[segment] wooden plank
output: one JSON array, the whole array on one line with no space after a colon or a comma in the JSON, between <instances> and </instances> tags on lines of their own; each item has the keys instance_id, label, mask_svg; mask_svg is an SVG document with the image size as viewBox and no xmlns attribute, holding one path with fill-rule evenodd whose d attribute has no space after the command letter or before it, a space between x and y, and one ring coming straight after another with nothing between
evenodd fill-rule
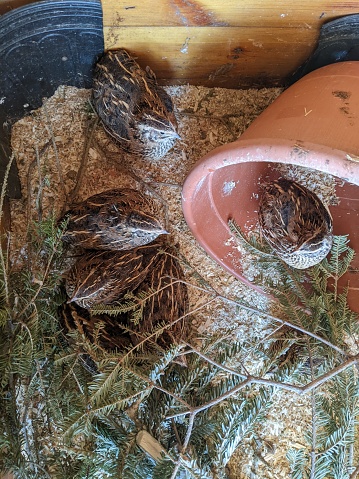
<instances>
[{"instance_id":1,"label":"wooden plank","mask_svg":"<svg viewBox=\"0 0 359 479\"><path fill-rule=\"evenodd\" d=\"M167 455L167 453L160 443L150 434L146 430L141 430L136 437L136 442L153 460L157 462Z\"/></svg>"},{"instance_id":2,"label":"wooden plank","mask_svg":"<svg viewBox=\"0 0 359 479\"><path fill-rule=\"evenodd\" d=\"M302 29L299 43L297 29L287 28L211 27L131 27L114 28L104 27L106 48L125 48L137 57L142 67L149 65L155 72L160 82L164 84L183 84L188 83L209 86L221 86L233 88L279 84L297 68L310 55L317 40L317 32L311 29Z\"/></svg>"},{"instance_id":3,"label":"wooden plank","mask_svg":"<svg viewBox=\"0 0 359 479\"><path fill-rule=\"evenodd\" d=\"M284 0L158 0L129 0L125 2L117 0L102 0L105 26L230 26L283 27L297 28L304 27L318 29L322 23L337 17L359 12L359 0L350 0L343 2L328 0L298 0L291 2Z\"/></svg>"},{"instance_id":4,"label":"wooden plank","mask_svg":"<svg viewBox=\"0 0 359 479\"><path fill-rule=\"evenodd\" d=\"M302 64L315 49L321 25L325 22L341 16L359 12L359 0L348 0L344 2L329 0L298 0L291 2L283 0L191 0L125 0L103 0L105 49L124 47L135 54L142 65L149 65L156 73L161 84L181 84L187 82L200 85L229 87L270 86L281 84Z\"/></svg>"}]
</instances>

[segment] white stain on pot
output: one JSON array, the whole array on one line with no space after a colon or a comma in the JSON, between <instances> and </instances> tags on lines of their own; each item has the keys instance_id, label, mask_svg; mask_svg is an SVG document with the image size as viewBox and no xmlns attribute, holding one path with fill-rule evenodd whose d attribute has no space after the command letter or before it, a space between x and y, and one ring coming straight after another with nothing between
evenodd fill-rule
<instances>
[{"instance_id":1,"label":"white stain on pot","mask_svg":"<svg viewBox=\"0 0 359 479\"><path fill-rule=\"evenodd\" d=\"M224 182L222 190L223 195L226 196L230 195L235 187L236 186L236 182L232 181L228 181L230 182Z\"/></svg>"}]
</instances>

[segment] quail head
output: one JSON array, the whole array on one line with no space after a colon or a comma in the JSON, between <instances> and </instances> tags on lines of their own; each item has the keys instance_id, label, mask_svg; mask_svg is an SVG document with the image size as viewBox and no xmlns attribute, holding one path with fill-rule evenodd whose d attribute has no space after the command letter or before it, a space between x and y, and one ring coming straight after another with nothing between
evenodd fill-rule
<instances>
[{"instance_id":1,"label":"quail head","mask_svg":"<svg viewBox=\"0 0 359 479\"><path fill-rule=\"evenodd\" d=\"M82 202L75 205L67 212L68 222L67 229L62 237L63 241L88 249L121 250L126 250L146 244L156 239L159 235L168 233L151 212L152 206L150 201L137 190L126 188L109 190L92 196Z\"/></svg>"},{"instance_id":2,"label":"quail head","mask_svg":"<svg viewBox=\"0 0 359 479\"><path fill-rule=\"evenodd\" d=\"M272 183L265 185L260 199L259 212L259 223L263 236L280 258L293 268L304 269L319 263L330 251L332 244L332 218L328 209L315 194L296 182L285 179L280 179Z\"/></svg>"},{"instance_id":3,"label":"quail head","mask_svg":"<svg viewBox=\"0 0 359 479\"><path fill-rule=\"evenodd\" d=\"M149 67L144 71L127 51L121 49L114 51L109 51L100 59L95 68L93 80L93 104L107 132L115 138L120 146L124 149L152 159L158 159L165 155L174 145L179 136L176 131L177 124L173 111L172 101L163 88L158 85L154 74Z\"/></svg>"}]
</instances>

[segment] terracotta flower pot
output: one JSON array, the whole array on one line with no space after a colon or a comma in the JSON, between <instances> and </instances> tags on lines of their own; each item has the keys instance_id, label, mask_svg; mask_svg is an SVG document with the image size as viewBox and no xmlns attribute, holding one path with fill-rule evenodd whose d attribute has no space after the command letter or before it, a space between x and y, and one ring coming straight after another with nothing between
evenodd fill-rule
<instances>
[{"instance_id":1,"label":"terracotta flower pot","mask_svg":"<svg viewBox=\"0 0 359 479\"><path fill-rule=\"evenodd\" d=\"M352 307L359 312L359 62L343 62L321 68L305 76L281 94L250 126L237 141L215 149L198 162L185 181L182 194L182 203L185 219L199 243L216 261L242 281L253 286L243 275L240 253L228 241L231 236L228 226L228 219L232 216L241 227L245 231L257 224L258 195L261 181L279 177L273 163L283 163L300 165L328 173L337 178L336 195L339 199L339 205L330 207L334 225L334 234L349 234L350 246L357 251L353 271L343 277L342 285L349 283L349 300Z\"/></svg>"}]
</instances>

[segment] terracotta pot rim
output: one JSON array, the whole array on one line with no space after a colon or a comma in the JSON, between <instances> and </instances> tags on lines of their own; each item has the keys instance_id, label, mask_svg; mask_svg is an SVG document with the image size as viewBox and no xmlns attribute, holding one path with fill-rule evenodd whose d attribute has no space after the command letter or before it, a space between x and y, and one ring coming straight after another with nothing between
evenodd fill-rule
<instances>
[{"instance_id":1,"label":"terracotta pot rim","mask_svg":"<svg viewBox=\"0 0 359 479\"><path fill-rule=\"evenodd\" d=\"M239 140L216 148L203 157L199 163L194 167L184 182L182 193L183 206L189 216L186 204L191 201L207 176L219 169L227 166L250 162L250 163L259 162L292 164L309 168L329 174L359 186L359 161L350 160L350 153L325 146L294 139L290 140L286 139L261 138L257 139ZM310 155L310 167L307 163Z\"/></svg>"},{"instance_id":2,"label":"terracotta pot rim","mask_svg":"<svg viewBox=\"0 0 359 479\"><path fill-rule=\"evenodd\" d=\"M197 226L198 214L193 208L193 202L200 201L198 195L204 188L208 194L207 214L214 215L224 231L232 237L228 225L217 210L216 203L213 199L213 180L217 171L222 168L235 165L254 163L275 163L299 165L332 175L340 179L359 187L359 161L349 160L350 154L344 151L325 146L297 140L262 138L255 141L251 139L245 140L240 139L234 142L220 146L207 154L194 167L185 181L182 190L182 206L185 219L200 246L205 249L216 262L242 282L251 288L269 297L260 286L258 286L245 277L241 272L229 264L227 255L223 256L223 250L214 248L211 242L211 235L204 234ZM311 161L308 166L308 157Z\"/></svg>"}]
</instances>

